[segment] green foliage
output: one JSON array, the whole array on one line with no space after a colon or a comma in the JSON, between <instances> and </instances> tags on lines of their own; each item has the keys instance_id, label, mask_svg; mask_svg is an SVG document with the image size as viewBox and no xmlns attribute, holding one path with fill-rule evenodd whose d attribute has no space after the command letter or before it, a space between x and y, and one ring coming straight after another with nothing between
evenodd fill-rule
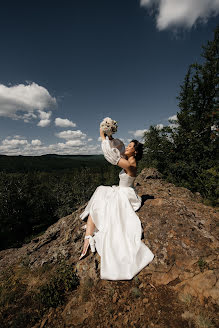
<instances>
[{"instance_id":1,"label":"green foliage","mask_svg":"<svg viewBox=\"0 0 219 328\"><path fill-rule=\"evenodd\" d=\"M198 262L198 266L199 266L201 272L203 272L204 268L208 267L207 266L207 262L202 258L199 258Z\"/></svg>"},{"instance_id":2,"label":"green foliage","mask_svg":"<svg viewBox=\"0 0 219 328\"><path fill-rule=\"evenodd\" d=\"M1 328L13 328L32 327L43 315L40 308L40 304L35 302L34 299L35 294L32 292L27 292L27 287L24 282L21 276L17 275L12 265L5 270L1 272L0 287L0 316Z\"/></svg>"},{"instance_id":3,"label":"green foliage","mask_svg":"<svg viewBox=\"0 0 219 328\"><path fill-rule=\"evenodd\" d=\"M133 298L137 298L141 297L142 294L139 288L135 287L133 287L131 291L131 294Z\"/></svg>"},{"instance_id":4,"label":"green foliage","mask_svg":"<svg viewBox=\"0 0 219 328\"><path fill-rule=\"evenodd\" d=\"M67 263L63 257L60 255L55 269L53 273L53 265L49 264L43 265L43 268L32 269L28 268L25 263L26 259L25 258L14 266L9 266L1 272L0 283L0 316L1 328L20 328L25 327L29 328L34 326L44 315L48 311L50 307L56 307L64 303L69 292L75 290L79 284L79 279L73 267ZM39 283L33 285L29 284L33 280ZM41 278L49 282L42 284Z\"/></svg>"},{"instance_id":5,"label":"green foliage","mask_svg":"<svg viewBox=\"0 0 219 328\"><path fill-rule=\"evenodd\" d=\"M1 248L18 245L28 235L39 232L55 222L56 218L54 214L54 209L56 206L56 200L55 196L51 191L47 182L35 173L21 174L8 174L1 172L0 175L0 238L1 242L0 246Z\"/></svg>"},{"instance_id":6,"label":"green foliage","mask_svg":"<svg viewBox=\"0 0 219 328\"><path fill-rule=\"evenodd\" d=\"M151 126L144 136L144 146L145 150L142 163L147 167L155 167L170 181L174 183L188 188L191 190L200 192L204 199L204 202L214 206L218 203L218 189L219 167L218 163L219 133L219 77L218 73L219 69L219 25L215 30L213 41L208 41L207 46L203 46L204 51L202 54L204 61L202 65L195 63L190 65L187 72L178 97L180 110L177 114L177 121L170 120L171 125L166 126L161 129Z\"/></svg>"},{"instance_id":7,"label":"green foliage","mask_svg":"<svg viewBox=\"0 0 219 328\"><path fill-rule=\"evenodd\" d=\"M0 249L12 247L20 247L24 242L28 243L33 238L43 233L50 225L54 223L60 218L70 214L87 201L88 201L94 191L98 185L110 185L118 183L118 173L120 168L105 163L105 166L89 167L82 167L75 168L70 171L41 172L15 173L0 172ZM75 161L71 159L72 164Z\"/></svg>"},{"instance_id":8,"label":"green foliage","mask_svg":"<svg viewBox=\"0 0 219 328\"><path fill-rule=\"evenodd\" d=\"M171 163L174 159L174 146L170 140L169 139L169 134L170 130L168 126L160 130L154 126L150 126L149 130L145 135L145 141L144 146L146 150L146 151L142 159L146 167L150 166L155 167L161 172L165 173L168 163Z\"/></svg>"},{"instance_id":9,"label":"green foliage","mask_svg":"<svg viewBox=\"0 0 219 328\"><path fill-rule=\"evenodd\" d=\"M39 294L36 295L36 299L47 308L54 307L64 304L66 297L66 291L70 291L75 289L79 284L79 278L75 272L73 272L72 266L68 264L63 260L62 260L56 270L56 273L52 277L50 281L45 285L41 286L39 290Z\"/></svg>"},{"instance_id":10,"label":"green foliage","mask_svg":"<svg viewBox=\"0 0 219 328\"><path fill-rule=\"evenodd\" d=\"M35 171L36 172L64 172L70 172L73 170L71 169L89 167L91 168L96 167L104 167L106 163L103 155L65 155L47 154L49 155L35 156L24 156L20 155L18 156L14 156L0 155L0 171L10 173L18 173L16 172L26 173Z\"/></svg>"},{"instance_id":11,"label":"green foliage","mask_svg":"<svg viewBox=\"0 0 219 328\"><path fill-rule=\"evenodd\" d=\"M133 280L136 286L139 286L141 283L140 279L136 276L135 276Z\"/></svg>"}]
</instances>

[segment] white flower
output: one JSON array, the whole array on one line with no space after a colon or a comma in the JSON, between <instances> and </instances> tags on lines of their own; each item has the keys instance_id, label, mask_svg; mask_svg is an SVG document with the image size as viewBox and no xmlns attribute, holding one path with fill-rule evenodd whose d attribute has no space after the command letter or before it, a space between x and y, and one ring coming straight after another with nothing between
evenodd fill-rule
<instances>
[{"instance_id":1,"label":"white flower","mask_svg":"<svg viewBox=\"0 0 219 328\"><path fill-rule=\"evenodd\" d=\"M117 132L118 125L117 121L113 120L109 117L106 117L100 124L100 129L101 127L104 132L105 133L109 136L110 136L116 132Z\"/></svg>"}]
</instances>

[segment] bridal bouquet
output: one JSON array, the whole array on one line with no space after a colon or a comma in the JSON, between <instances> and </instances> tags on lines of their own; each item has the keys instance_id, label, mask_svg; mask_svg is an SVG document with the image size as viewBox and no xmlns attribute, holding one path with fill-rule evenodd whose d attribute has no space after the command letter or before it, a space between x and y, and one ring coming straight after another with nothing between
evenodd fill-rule
<instances>
[{"instance_id":1,"label":"bridal bouquet","mask_svg":"<svg viewBox=\"0 0 219 328\"><path fill-rule=\"evenodd\" d=\"M118 125L117 121L113 120L109 117L106 117L100 124L100 128L102 128L102 129L106 135L110 136L116 132L117 132L117 129Z\"/></svg>"},{"instance_id":2,"label":"bridal bouquet","mask_svg":"<svg viewBox=\"0 0 219 328\"><path fill-rule=\"evenodd\" d=\"M100 123L100 127L108 137L112 136L113 133L117 132L118 125L117 121L110 119L112 118L107 117ZM125 146L121 139L115 138L117 139L111 138L113 139L109 139L109 144L112 149L116 147L119 151L122 158L126 158L126 155L124 155L125 151Z\"/></svg>"}]
</instances>

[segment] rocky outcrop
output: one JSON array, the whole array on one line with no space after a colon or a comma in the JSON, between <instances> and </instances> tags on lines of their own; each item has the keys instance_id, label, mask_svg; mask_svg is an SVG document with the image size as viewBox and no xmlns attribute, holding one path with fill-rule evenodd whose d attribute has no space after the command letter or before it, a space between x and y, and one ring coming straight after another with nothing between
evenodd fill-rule
<instances>
[{"instance_id":1,"label":"rocky outcrop","mask_svg":"<svg viewBox=\"0 0 219 328\"><path fill-rule=\"evenodd\" d=\"M60 254L70 263L76 267L81 282L79 287L70 297L66 305L50 312L35 328L40 327L136 327L200 327L203 313L211 323L213 327L219 324L216 314L219 309L219 268L218 263L219 237L218 209L202 204L200 193L193 193L184 187L178 187L164 180L161 174L152 168L142 170L135 181L136 192L142 197L142 206L137 212L142 224L144 234L142 239L155 255L153 261L146 267L131 281L104 281L99 278L100 259L98 254L91 254L83 260L78 262L79 257L83 243L84 232L83 228L84 222L80 220L79 216L87 204L85 204L73 213L61 219L56 223L49 227L45 233L18 249L10 249L0 252L0 269L13 264L20 258L28 257L29 267L33 269L42 266L46 263L55 264Z\"/></svg>"}]
</instances>

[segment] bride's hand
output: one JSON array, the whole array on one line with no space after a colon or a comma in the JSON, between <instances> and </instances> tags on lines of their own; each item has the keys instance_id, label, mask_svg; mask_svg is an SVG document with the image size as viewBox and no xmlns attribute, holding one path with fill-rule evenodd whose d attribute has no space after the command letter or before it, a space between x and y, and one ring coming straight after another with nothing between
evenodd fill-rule
<instances>
[{"instance_id":1,"label":"bride's hand","mask_svg":"<svg viewBox=\"0 0 219 328\"><path fill-rule=\"evenodd\" d=\"M104 132L100 126L100 136L102 140L106 139L105 136Z\"/></svg>"},{"instance_id":2,"label":"bride's hand","mask_svg":"<svg viewBox=\"0 0 219 328\"><path fill-rule=\"evenodd\" d=\"M104 132L100 126L100 136L103 136L104 134Z\"/></svg>"},{"instance_id":3,"label":"bride's hand","mask_svg":"<svg viewBox=\"0 0 219 328\"><path fill-rule=\"evenodd\" d=\"M101 127L100 128L100 136L102 139L106 139L105 134ZM110 140L115 139L111 136L113 135L109 136L109 138Z\"/></svg>"}]
</instances>

